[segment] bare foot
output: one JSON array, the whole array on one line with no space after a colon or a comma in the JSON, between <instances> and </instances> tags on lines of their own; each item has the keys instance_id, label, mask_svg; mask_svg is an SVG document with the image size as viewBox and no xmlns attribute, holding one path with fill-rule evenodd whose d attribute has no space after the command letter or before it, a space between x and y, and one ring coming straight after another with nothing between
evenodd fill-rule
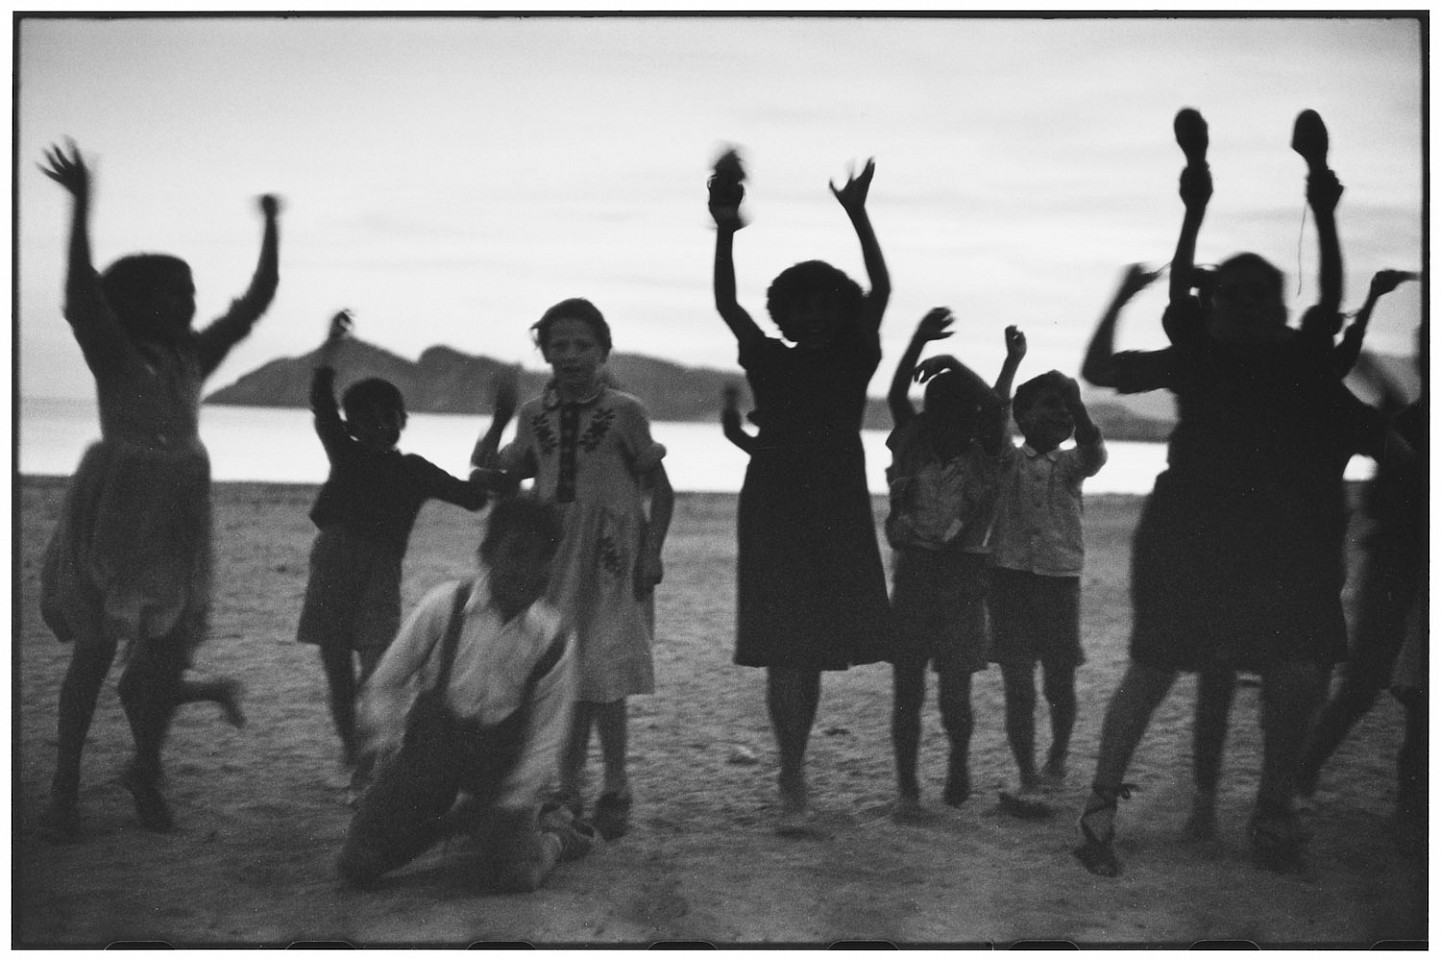
<instances>
[{"instance_id":1,"label":"bare foot","mask_svg":"<svg viewBox=\"0 0 1441 960\"><path fill-rule=\"evenodd\" d=\"M135 803L137 815L141 824L146 829L155 832L171 832L174 828L174 821L166 802L158 787L158 777L144 777L136 771L133 765L128 765L120 777L120 783L131 793Z\"/></svg>"}]
</instances>

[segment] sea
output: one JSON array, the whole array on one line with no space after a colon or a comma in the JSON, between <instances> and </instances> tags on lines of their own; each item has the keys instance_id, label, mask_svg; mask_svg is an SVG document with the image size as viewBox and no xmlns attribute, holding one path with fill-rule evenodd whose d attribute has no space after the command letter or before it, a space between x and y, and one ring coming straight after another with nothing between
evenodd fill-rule
<instances>
[{"instance_id":1,"label":"sea","mask_svg":"<svg viewBox=\"0 0 1441 960\"><path fill-rule=\"evenodd\" d=\"M313 430L310 412L303 409L205 405L201 408L200 433L210 455L214 480L317 484L327 477L327 461ZM88 445L99 438L98 413L92 399L20 398L15 465L23 476L69 476ZM654 422L653 435L667 447L666 467L673 486L679 491L737 493L743 480L748 457L724 438L718 422ZM491 422L484 416L412 413L399 445L404 451L418 453L457 476L465 476L472 447ZM1085 481L1088 494L1143 494L1149 492L1157 475L1166 467L1164 443L1111 441L1107 445L1110 458L1098 475ZM885 469L890 461L883 430L863 430L869 489L878 495L886 492ZM1373 462L1357 457L1348 465L1347 480L1369 479Z\"/></svg>"}]
</instances>

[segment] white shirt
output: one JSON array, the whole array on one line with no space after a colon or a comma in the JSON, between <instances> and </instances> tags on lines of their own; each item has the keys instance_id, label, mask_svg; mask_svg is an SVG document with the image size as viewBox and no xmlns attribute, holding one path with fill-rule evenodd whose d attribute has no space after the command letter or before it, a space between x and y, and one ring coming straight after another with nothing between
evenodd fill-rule
<instances>
[{"instance_id":1,"label":"white shirt","mask_svg":"<svg viewBox=\"0 0 1441 960\"><path fill-rule=\"evenodd\" d=\"M562 630L560 616L541 600L506 622L491 602L487 572L483 569L473 583L463 618L445 697L446 705L458 716L490 725L500 722L522 706L527 678ZM357 699L357 725L364 748L383 752L398 746L403 739L408 712L420 691L429 688L439 674L436 657L451 617L457 583L448 583L429 592L408 618ZM560 749L566 735L578 686L573 637L566 636L562 658L535 684L520 757L504 781L496 805L519 810L537 805L542 791L554 778Z\"/></svg>"}]
</instances>

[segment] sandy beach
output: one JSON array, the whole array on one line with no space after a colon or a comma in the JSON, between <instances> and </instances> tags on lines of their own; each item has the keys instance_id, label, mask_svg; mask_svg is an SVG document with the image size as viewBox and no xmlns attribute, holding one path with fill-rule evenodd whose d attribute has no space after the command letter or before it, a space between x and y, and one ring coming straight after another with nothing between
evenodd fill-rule
<instances>
[{"instance_id":1,"label":"sandy beach","mask_svg":"<svg viewBox=\"0 0 1441 960\"><path fill-rule=\"evenodd\" d=\"M1263 946L1354 946L1427 937L1427 842L1392 819L1401 708L1385 696L1345 743L1322 778L1307 871L1280 877L1252 865L1244 833L1259 766L1258 689L1246 684L1236 693L1216 839L1189 843L1180 836L1190 797L1191 677L1178 682L1137 755L1130 778L1141 787L1121 808L1117 850L1127 869L1117 880L1092 877L1071 858L1076 817L1090 777L1103 708L1126 662L1130 538L1141 500L1122 496L1088 497L1082 633L1089 661L1079 672L1079 712L1069 782L1051 821L1018 821L998 811L997 790L1014 776L1004 737L1000 674L994 667L976 678L972 777L977 793L959 810L940 804L946 745L932 699L927 704L921 758L928 822L902 826L888 817L894 782L889 732L890 672L883 664L827 675L808 760L813 795L834 836L824 841L775 836L775 751L765 713L762 672L733 666L735 497L680 494L657 601L656 695L631 700L631 755L636 804L631 834L561 868L533 895L496 895L477 890L455 850L437 849L371 891L342 890L333 865L349 817L318 657L293 639L306 579L314 487L222 483L215 487L217 568L212 635L199 654L199 668L238 676L248 687L246 728L231 729L210 704L180 713L167 749L168 790L179 828L168 836L143 832L116 777L132 746L111 678L102 693L85 758L81 797L87 843L52 847L34 834L54 763L56 696L69 656L37 615L39 563L65 488L63 478L23 478L17 489L13 823L13 947L73 947L160 940L175 946L286 946L299 941L343 941L368 947L526 941L539 946L644 946L663 941L705 941L718 946L826 946L841 941L886 941L901 946L1011 944L1023 940L1067 940L1084 946L1191 945L1197 941L1245 939ZM430 505L420 515L404 571L407 608L434 584L468 571L479 528L478 518L447 505ZM1361 561L1352 536L1352 587Z\"/></svg>"}]
</instances>

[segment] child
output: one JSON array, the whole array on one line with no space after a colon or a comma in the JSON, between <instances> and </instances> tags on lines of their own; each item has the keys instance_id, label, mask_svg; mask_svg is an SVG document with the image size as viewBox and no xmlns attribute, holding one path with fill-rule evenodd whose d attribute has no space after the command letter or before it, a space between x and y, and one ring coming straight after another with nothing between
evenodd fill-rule
<instances>
[{"instance_id":1,"label":"child","mask_svg":"<svg viewBox=\"0 0 1441 960\"><path fill-rule=\"evenodd\" d=\"M1042 786L1054 788L1064 784L1067 754L1076 714L1075 670L1084 660L1079 633L1080 576L1084 559L1082 484L1102 468L1108 457L1100 431L1090 419L1076 381L1054 370L1021 384L1015 392L1013 415L1026 441L1019 449L1009 444L1002 454L1003 473L991 537L991 590L988 603L994 629L990 660L1001 665L1005 692L1007 737L1019 770L1019 790L1001 793L1002 808L1023 818L1049 816L1052 810L1039 798ZM1043 669L1043 690L1050 712L1052 739L1044 767L1037 773L1034 754L1035 666L1039 660ZM1071 450L1058 447L1074 433L1077 444Z\"/></svg>"},{"instance_id":2,"label":"child","mask_svg":"<svg viewBox=\"0 0 1441 960\"><path fill-rule=\"evenodd\" d=\"M516 438L497 454L499 431L494 426L477 447L473 461L480 466L496 466L514 477L536 477L536 496L560 507L565 533L547 598L577 630L580 682L575 720L560 765L560 795L578 818L582 812L581 788L592 723L598 728L604 764L604 784L591 821L604 838L613 839L627 833L632 797L627 775L626 696L653 693L653 588L662 578L661 554L673 508L673 493L661 462L666 449L652 439L647 411L638 399L606 385L603 375L612 344L610 329L600 311L586 299L574 298L553 305L532 328L533 338L554 373L543 393L520 407ZM648 518L643 505L647 489L652 496Z\"/></svg>"},{"instance_id":3,"label":"child","mask_svg":"<svg viewBox=\"0 0 1441 960\"><path fill-rule=\"evenodd\" d=\"M438 586L418 605L360 693L361 748L378 762L375 782L360 801L339 858L339 873L351 884L364 885L401 866L452 831L461 811L491 857L487 879L503 891L526 892L536 890L558 861L585 854L589 844L563 820L537 819L541 792L551 776L566 733L577 685L575 649L557 614L542 601L562 530L553 509L526 498L511 498L494 506L479 552L480 572L472 581ZM469 795L451 810L462 790Z\"/></svg>"},{"instance_id":4,"label":"child","mask_svg":"<svg viewBox=\"0 0 1441 960\"><path fill-rule=\"evenodd\" d=\"M473 511L486 505L487 491L478 481L462 482L417 454L401 454L395 447L406 421L403 396L390 382L372 377L349 386L341 402L346 416L342 419L334 398L334 358L352 323L346 310L333 317L312 378L311 401L315 427L331 467L309 515L318 529L310 557L310 574L296 640L318 646L329 689L330 710L342 747L344 765L354 768L352 790L362 789L368 773L358 766L354 728L354 692L369 677L400 625L402 563L416 515L427 499L439 499Z\"/></svg>"},{"instance_id":5,"label":"child","mask_svg":"<svg viewBox=\"0 0 1441 960\"><path fill-rule=\"evenodd\" d=\"M914 819L921 813L917 764L927 663L937 672L939 708L950 746L944 803L959 807L970 794L968 755L972 727L971 674L986 668L985 544L995 506L1006 409L997 394L1008 397L1015 370L1025 352L1025 337L1014 326L1006 329L1007 356L995 390L952 356L937 356L916 364L925 343L949 337L953 317L947 308L935 308L922 319L896 369L888 399L895 426L887 441L894 458L888 473L892 510L885 526L896 557L892 602L899 642L893 660L892 734L898 781L897 819ZM912 379L926 384L924 409L918 416L906 394Z\"/></svg>"},{"instance_id":6,"label":"child","mask_svg":"<svg viewBox=\"0 0 1441 960\"><path fill-rule=\"evenodd\" d=\"M879 326L891 291L886 267L864 206L875 167L869 160L860 174L832 192L850 218L858 236L872 287L868 296L840 270L818 260L798 264L780 273L768 291L767 308L791 346L766 335L736 300L732 242L741 225L739 178L726 179L722 169L712 178L710 211L717 225L714 281L717 310L736 337L753 397L763 416L740 496L738 516L737 664L767 668L767 703L780 754L781 834L815 835L809 815L803 760L819 700L821 672L887 659L893 646L893 630L866 480L860 430L868 383L880 360Z\"/></svg>"},{"instance_id":7,"label":"child","mask_svg":"<svg viewBox=\"0 0 1441 960\"><path fill-rule=\"evenodd\" d=\"M75 644L60 696L56 773L40 833L52 842L79 838L78 793L82 751L101 687L118 649L125 652L119 694L136 743L136 754L120 780L133 795L141 824L154 832L173 829L173 818L159 788L162 746L177 705L203 699L222 703L232 723L241 724L237 683L226 678L200 682L183 676L206 633L210 595L211 531L209 460L197 430L202 383L263 314L278 283L278 200L268 195L259 200L265 223L259 263L247 292L204 331L193 331L194 289L188 264L177 258L147 253L123 257L98 276L92 266L88 228L91 182L89 169L72 141L68 150L52 146L42 171L72 194L73 210L64 312L95 380L103 439L88 449L71 482L42 570L41 615L60 641Z\"/></svg>"},{"instance_id":8,"label":"child","mask_svg":"<svg viewBox=\"0 0 1441 960\"><path fill-rule=\"evenodd\" d=\"M1129 795L1124 773L1157 705L1164 699L1178 671L1257 670L1263 675L1263 766L1249 835L1259 862L1278 870L1297 865L1304 836L1291 806L1293 767L1305 727L1318 699L1322 665L1341 659L1345 636L1340 597L1345 508L1341 474L1355 450L1380 455L1387 438L1383 420L1338 383L1329 351L1320 352L1286 325L1282 274L1257 254L1238 255L1219 265L1208 309L1189 293L1195 240L1212 189L1208 168L1198 164L1183 171L1180 194L1187 209L1172 266L1171 303L1164 323L1173 345L1157 352L1114 352L1115 310L1103 317L1088 350L1082 374L1092 383L1130 393L1167 387L1178 397L1179 420L1169 442L1168 463L1142 513L1133 548L1131 664L1107 707L1094 783L1079 824L1084 842L1074 853L1088 870L1107 877L1121 872L1112 846L1117 801ZM1311 176L1307 195L1319 223L1331 224L1341 188L1329 171ZM1327 302L1337 280L1325 267L1338 265L1340 255L1323 258L1322 301Z\"/></svg>"}]
</instances>

